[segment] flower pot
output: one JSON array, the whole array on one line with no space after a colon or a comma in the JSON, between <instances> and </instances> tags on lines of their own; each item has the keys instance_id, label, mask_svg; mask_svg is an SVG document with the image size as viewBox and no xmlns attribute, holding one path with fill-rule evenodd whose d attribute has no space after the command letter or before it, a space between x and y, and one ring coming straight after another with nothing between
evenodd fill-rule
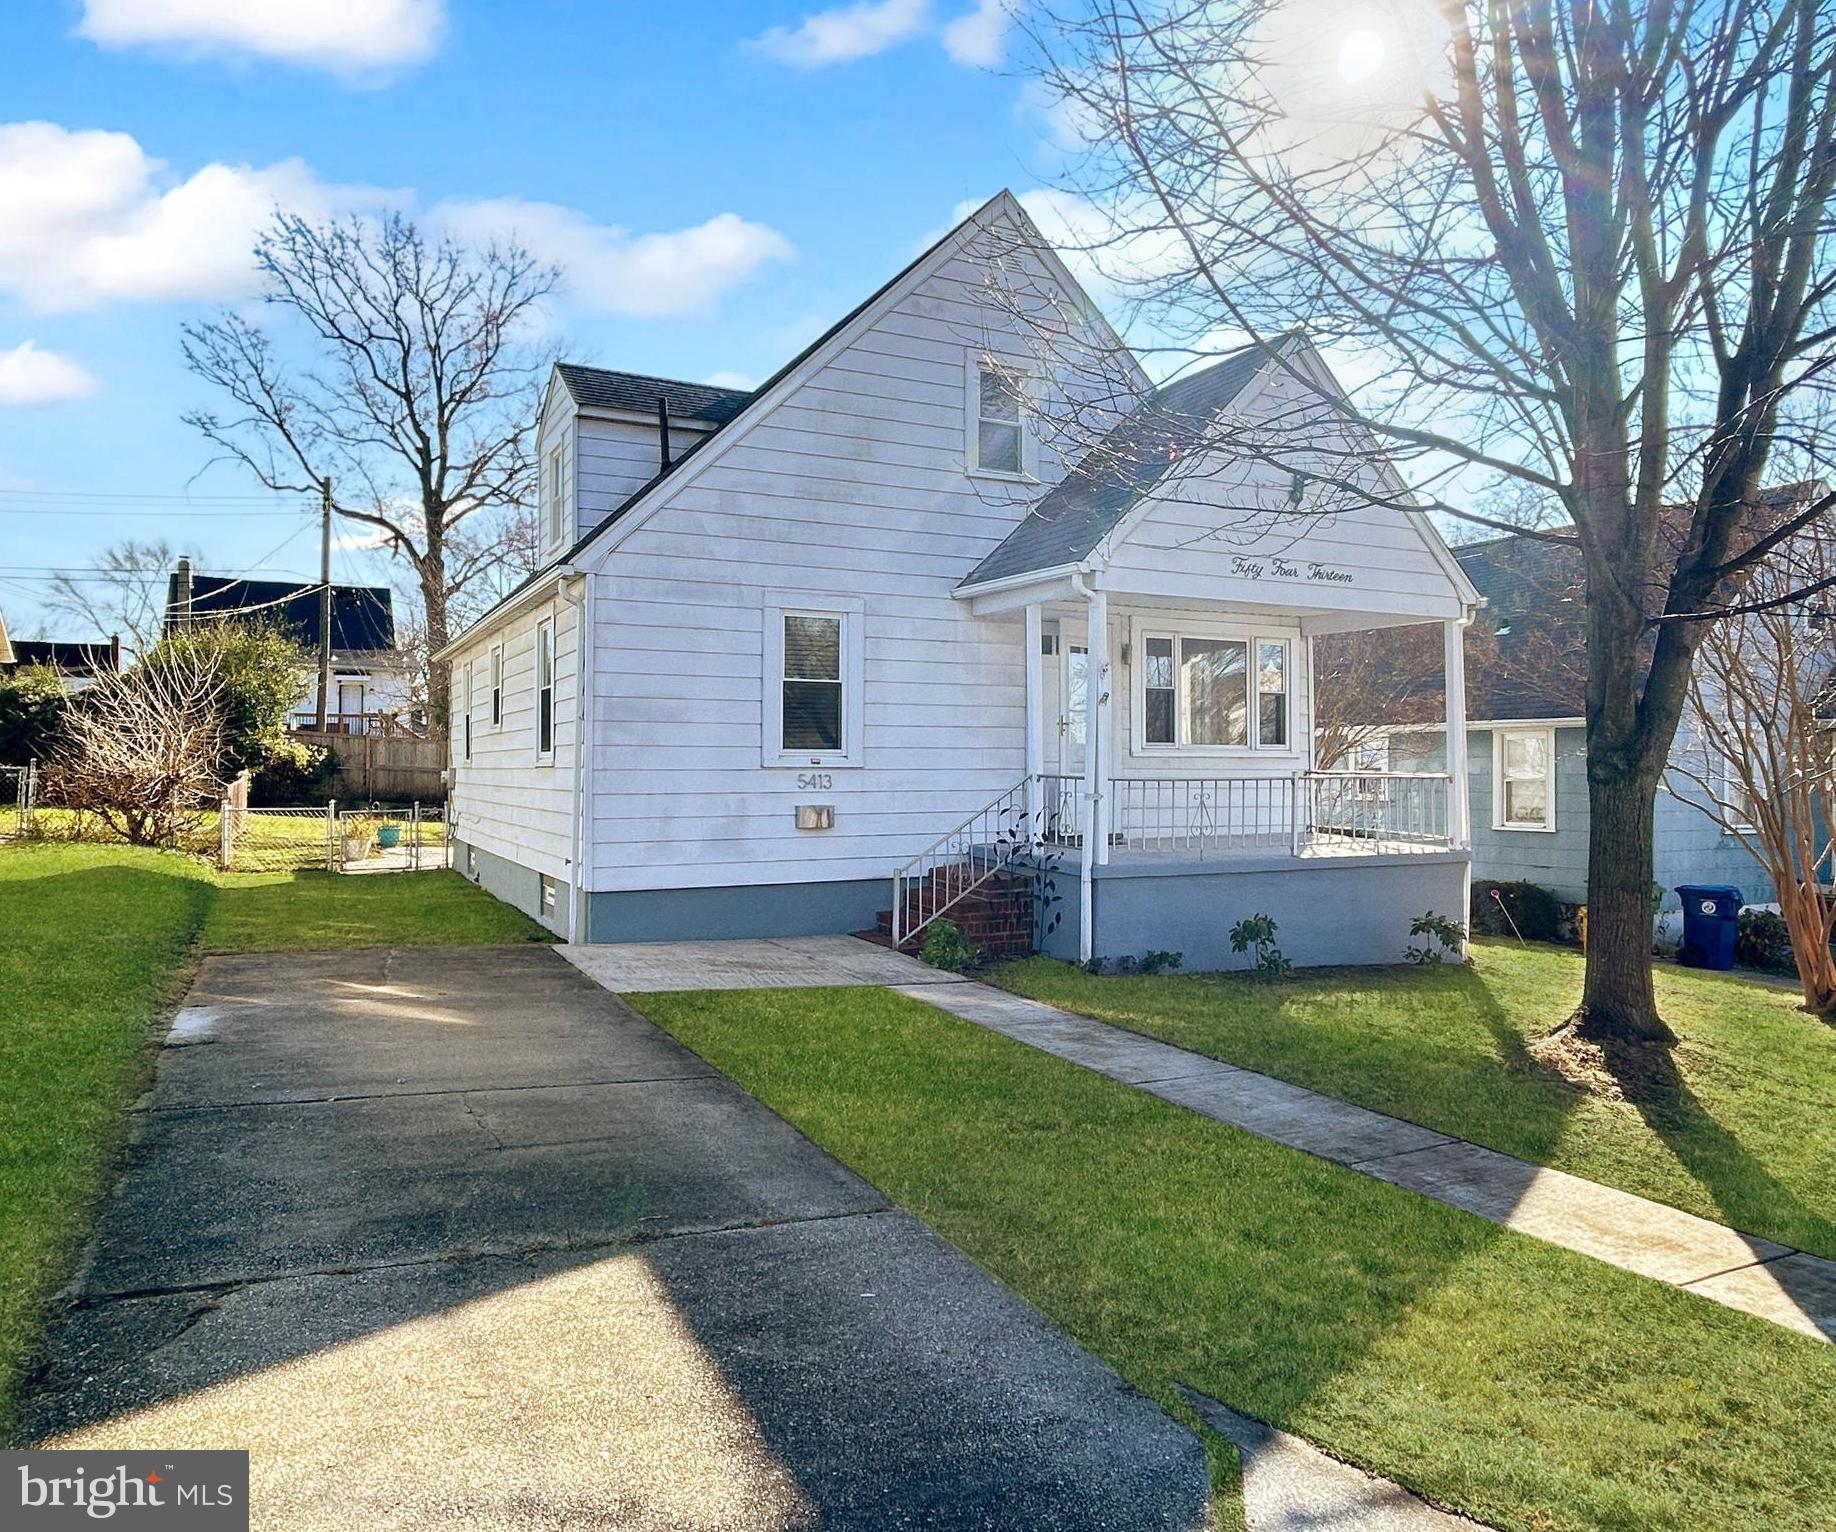
<instances>
[{"instance_id":1,"label":"flower pot","mask_svg":"<svg viewBox=\"0 0 1836 1532\"><path fill-rule=\"evenodd\" d=\"M384 850L394 849L399 844L402 831L402 826L393 824L387 824L380 827L377 834L377 841L380 848Z\"/></svg>"},{"instance_id":2,"label":"flower pot","mask_svg":"<svg viewBox=\"0 0 1836 1532\"><path fill-rule=\"evenodd\" d=\"M369 853L369 837L362 835L345 835L343 839L343 855L345 861L358 861L366 858Z\"/></svg>"}]
</instances>

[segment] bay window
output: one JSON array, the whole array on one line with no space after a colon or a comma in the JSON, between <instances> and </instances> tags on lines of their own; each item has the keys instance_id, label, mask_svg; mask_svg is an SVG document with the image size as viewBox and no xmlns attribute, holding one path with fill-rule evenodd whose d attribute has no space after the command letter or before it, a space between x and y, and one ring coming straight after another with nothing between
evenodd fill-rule
<instances>
[{"instance_id":1,"label":"bay window","mask_svg":"<svg viewBox=\"0 0 1836 1532\"><path fill-rule=\"evenodd\" d=\"M1139 674L1140 743L1144 749L1286 749L1291 746L1291 668L1288 641L1281 639L1252 639L1169 633L1142 635Z\"/></svg>"}]
</instances>

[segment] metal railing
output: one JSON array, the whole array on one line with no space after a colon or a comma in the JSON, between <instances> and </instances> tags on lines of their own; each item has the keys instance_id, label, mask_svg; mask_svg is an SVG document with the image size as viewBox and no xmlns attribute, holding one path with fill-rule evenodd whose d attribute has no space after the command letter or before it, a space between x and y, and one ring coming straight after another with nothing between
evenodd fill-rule
<instances>
[{"instance_id":1,"label":"metal railing","mask_svg":"<svg viewBox=\"0 0 1836 1532\"><path fill-rule=\"evenodd\" d=\"M1452 845L1450 777L1444 773L1403 773L1311 772L1304 775L1308 794L1307 845L1323 849L1389 853L1448 848Z\"/></svg>"},{"instance_id":2,"label":"metal railing","mask_svg":"<svg viewBox=\"0 0 1836 1532\"><path fill-rule=\"evenodd\" d=\"M1196 855L1284 849L1295 855L1357 852L1382 855L1451 847L1450 778L1438 773L1301 772L1278 776L1182 777L1124 777L1105 780L1104 819L1109 847L1149 853ZM1042 776L1042 839L1065 847L1082 845L1086 812L1085 785L1081 776Z\"/></svg>"},{"instance_id":3,"label":"metal railing","mask_svg":"<svg viewBox=\"0 0 1836 1532\"><path fill-rule=\"evenodd\" d=\"M34 818L37 794L38 772L37 762L29 762L22 766L0 765L0 840L31 837L35 830Z\"/></svg>"},{"instance_id":4,"label":"metal railing","mask_svg":"<svg viewBox=\"0 0 1836 1532\"><path fill-rule=\"evenodd\" d=\"M892 943L897 948L1031 850L1037 838L1032 830L1041 812L1034 789L1042 779L1028 777L1000 795L899 868L893 875Z\"/></svg>"}]
</instances>

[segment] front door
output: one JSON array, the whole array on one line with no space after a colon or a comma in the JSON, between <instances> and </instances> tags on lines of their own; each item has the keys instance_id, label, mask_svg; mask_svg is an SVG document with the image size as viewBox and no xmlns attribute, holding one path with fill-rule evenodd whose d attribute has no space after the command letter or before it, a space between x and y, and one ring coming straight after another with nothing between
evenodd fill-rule
<instances>
[{"instance_id":1,"label":"front door","mask_svg":"<svg viewBox=\"0 0 1836 1532\"><path fill-rule=\"evenodd\" d=\"M1088 648L1083 640L1070 641L1060 637L1055 662L1047 665L1044 673L1046 718L1045 758L1047 773L1065 776L1082 776L1085 760Z\"/></svg>"}]
</instances>

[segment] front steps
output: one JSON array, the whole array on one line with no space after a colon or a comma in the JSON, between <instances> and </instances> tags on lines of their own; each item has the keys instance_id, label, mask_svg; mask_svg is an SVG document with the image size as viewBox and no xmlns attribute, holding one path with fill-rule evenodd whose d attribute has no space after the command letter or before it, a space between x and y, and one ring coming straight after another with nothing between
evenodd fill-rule
<instances>
[{"instance_id":1,"label":"front steps","mask_svg":"<svg viewBox=\"0 0 1836 1532\"><path fill-rule=\"evenodd\" d=\"M1034 946L1033 879L1004 873L993 876L944 911L940 918L950 920L969 939L995 957L1021 957L1033 954ZM933 878L941 882L951 874L946 868L925 881L927 886L908 889L907 921L914 922L937 901L928 886ZM893 910L879 911L874 932L861 934L883 945L892 946ZM901 942L901 951L918 952L925 933L921 931Z\"/></svg>"}]
</instances>

